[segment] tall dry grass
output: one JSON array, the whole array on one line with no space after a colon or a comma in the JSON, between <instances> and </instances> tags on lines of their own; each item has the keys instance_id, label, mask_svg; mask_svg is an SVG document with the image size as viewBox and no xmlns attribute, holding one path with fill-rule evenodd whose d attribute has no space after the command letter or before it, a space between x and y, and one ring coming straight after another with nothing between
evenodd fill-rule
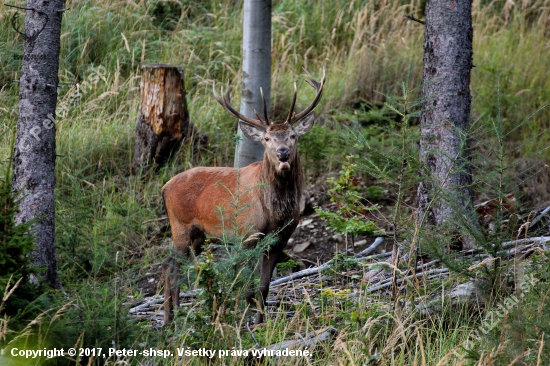
<instances>
[{"instance_id":1,"label":"tall dry grass","mask_svg":"<svg viewBox=\"0 0 550 366\"><path fill-rule=\"evenodd\" d=\"M121 290L128 296L139 291L130 279L145 275L147 267L158 264L168 241L155 223L162 210L160 187L175 173L196 165L232 165L235 123L216 103L211 93L212 82L231 80L235 100L239 99L242 0L166 2L178 9L170 26L158 21L155 11L158 1L93 1L75 0L65 2L69 10L64 14L59 76L62 82L80 82L101 65L107 69L106 76L80 98L70 101L77 92L76 86L64 85L58 89L59 103L69 106L67 115L57 121L57 220L57 231L61 276L65 285L73 289L110 287L122 277L130 283ZM404 18L404 13L423 18L424 1L356 0L335 0L329 3L312 0L278 0L273 3L273 26L272 115L284 115L291 101L292 82L299 80L298 108L308 103L314 92L302 82L302 66L316 76L324 66L329 74L323 100L317 111L335 121L364 103L378 105L385 101L385 95L396 94L405 79L411 87L419 87L422 75L423 26ZM550 101L550 36L550 0L499 1L475 0L473 6L474 38L474 67L472 75L473 119L489 122L502 117L512 150L518 155L533 154L533 161L548 162L549 110L544 108L525 122L521 122ZM374 305L364 296L359 302L346 299L336 300L316 319L305 311L288 322L281 317L269 322L262 337L266 343L278 341L292 334L329 324L335 313L352 313L358 309L364 321L360 327L351 320L343 326L335 348L326 350L326 360L310 361L361 365L377 354L381 364L445 364L469 330L467 321L450 329L443 319L418 320L409 316L399 317L385 307L382 299ZM199 131L209 137L209 146L198 153L191 148L184 148L169 166L145 177L130 177L134 132L139 106L140 65L147 62L162 62L184 66L191 120ZM18 80L23 39L7 26L0 30L0 160L6 160L10 153L9 142L15 131L18 107ZM13 11L3 6L0 10L0 23L8 25ZM10 332L8 319L0 319L0 337ZM531 186L536 193L548 188L547 181Z\"/></svg>"}]
</instances>

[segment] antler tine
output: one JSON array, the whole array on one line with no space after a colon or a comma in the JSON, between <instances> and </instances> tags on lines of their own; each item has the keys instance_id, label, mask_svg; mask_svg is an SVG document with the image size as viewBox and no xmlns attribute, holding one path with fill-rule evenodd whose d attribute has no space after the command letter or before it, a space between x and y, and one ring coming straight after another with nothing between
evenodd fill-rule
<instances>
[{"instance_id":1,"label":"antler tine","mask_svg":"<svg viewBox=\"0 0 550 366\"><path fill-rule=\"evenodd\" d=\"M264 121L268 126L270 123L268 117L267 109L267 105L263 91L263 90L260 86L260 92L262 100L263 106Z\"/></svg>"},{"instance_id":2,"label":"antler tine","mask_svg":"<svg viewBox=\"0 0 550 366\"><path fill-rule=\"evenodd\" d=\"M212 91L215 98L218 102L220 104L225 108L225 104L224 103L219 95L216 90L216 82L214 79L213 83L213 87ZM223 95L223 90L222 93Z\"/></svg>"},{"instance_id":3,"label":"antler tine","mask_svg":"<svg viewBox=\"0 0 550 366\"><path fill-rule=\"evenodd\" d=\"M310 105L300 113L294 115L291 119L290 124L294 124L305 117L312 112L319 102L322 96L323 89L326 78L326 73L323 67L323 74L321 82L317 82L308 71L304 68L305 73L306 73L310 80L305 80L309 85L316 89L317 93L314 99Z\"/></svg>"},{"instance_id":4,"label":"antler tine","mask_svg":"<svg viewBox=\"0 0 550 366\"><path fill-rule=\"evenodd\" d=\"M294 85L294 93L292 102L290 110L285 122L286 123L291 123L292 118L293 116L295 105L297 98L297 87L295 82Z\"/></svg>"},{"instance_id":5,"label":"antler tine","mask_svg":"<svg viewBox=\"0 0 550 366\"><path fill-rule=\"evenodd\" d=\"M256 110L254 108L254 111L253 111L256 116L259 120L262 120L260 116Z\"/></svg>"},{"instance_id":6,"label":"antler tine","mask_svg":"<svg viewBox=\"0 0 550 366\"><path fill-rule=\"evenodd\" d=\"M319 84L308 71L304 68L303 69L304 71L309 78L311 80L306 80L306 83L311 86L315 88L317 88L317 87ZM324 67L323 69L323 78L324 76Z\"/></svg>"},{"instance_id":7,"label":"antler tine","mask_svg":"<svg viewBox=\"0 0 550 366\"><path fill-rule=\"evenodd\" d=\"M222 97L217 94L214 80L213 87L213 93L216 100L221 104L224 109L237 118L246 123L252 125L265 129L267 127L258 115L258 120L251 118L245 116L240 113L231 106L230 84L228 80L226 94ZM223 95L223 87L221 91Z\"/></svg>"}]
</instances>

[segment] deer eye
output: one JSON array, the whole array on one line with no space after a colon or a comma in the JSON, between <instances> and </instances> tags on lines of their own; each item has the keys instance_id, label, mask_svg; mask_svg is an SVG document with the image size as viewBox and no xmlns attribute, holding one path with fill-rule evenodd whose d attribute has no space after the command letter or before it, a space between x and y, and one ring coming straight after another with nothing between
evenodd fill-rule
<instances>
[{"instance_id":1,"label":"deer eye","mask_svg":"<svg viewBox=\"0 0 550 366\"><path fill-rule=\"evenodd\" d=\"M266 136L265 138L264 136L265 141L269 141L270 139L270 138Z\"/></svg>"},{"instance_id":2,"label":"deer eye","mask_svg":"<svg viewBox=\"0 0 550 366\"><path fill-rule=\"evenodd\" d=\"M295 139L296 137L296 135L294 134L290 136L291 139Z\"/></svg>"}]
</instances>

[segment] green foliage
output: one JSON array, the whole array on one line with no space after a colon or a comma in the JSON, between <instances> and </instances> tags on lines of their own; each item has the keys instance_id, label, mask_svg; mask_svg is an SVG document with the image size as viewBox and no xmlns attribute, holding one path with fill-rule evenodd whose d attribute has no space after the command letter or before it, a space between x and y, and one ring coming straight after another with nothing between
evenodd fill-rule
<instances>
[{"instance_id":1,"label":"green foliage","mask_svg":"<svg viewBox=\"0 0 550 366\"><path fill-rule=\"evenodd\" d=\"M125 300L124 292L118 289L117 278L107 282L101 283L93 281L88 281L87 286L80 286L69 293L70 300L67 304L67 297L60 297L56 300L64 310L59 318L49 328L46 339L50 342L49 347L74 347L77 339L80 347L102 347L104 351L111 347L115 347L118 349L135 347L140 328L134 319L127 316L128 307L122 304ZM83 358L80 362L85 363L88 358Z\"/></svg>"},{"instance_id":2,"label":"green foliage","mask_svg":"<svg viewBox=\"0 0 550 366\"><path fill-rule=\"evenodd\" d=\"M523 363L530 365L544 365L550 362L549 342L550 338L550 303L548 296L550 289L550 262L546 253L536 254L524 263L521 270L524 274L523 278L517 278L522 281L515 292L499 299L492 311L492 316L486 318L476 331L476 337L472 336L474 353L470 354L478 359L481 353L490 353L493 364L502 365L513 363L515 359L523 353Z\"/></svg>"},{"instance_id":3,"label":"green foliage","mask_svg":"<svg viewBox=\"0 0 550 366\"><path fill-rule=\"evenodd\" d=\"M120 291L116 283L110 282L99 282L88 281L85 286L80 286L74 291L70 290L66 293L56 292L49 292L50 304L43 306L43 312L32 319L23 331L12 334L5 350L5 354L9 357L13 348L28 350L55 349L65 349L65 357L59 357L49 358L42 356L32 360L38 365L105 365L108 359L103 357L96 357L93 361L89 354L82 357L78 351L75 357L68 358L66 353L69 348L102 348L102 354L107 355L109 348L120 348L136 349L142 330L135 321L127 316L128 307L121 304L125 299L124 293ZM19 361L19 357L8 358L8 360Z\"/></svg>"},{"instance_id":4,"label":"green foliage","mask_svg":"<svg viewBox=\"0 0 550 366\"><path fill-rule=\"evenodd\" d=\"M481 279L486 282L485 291L495 301L504 296L509 296L511 290L507 284L510 271L515 271L515 263L506 259L509 255L502 244L507 241L540 234L518 224L518 203L529 203L529 198L524 194L531 178L543 172L540 165L544 158L544 148L525 156L517 156L516 151L505 148L507 144L513 138L507 130L503 106L500 90L497 86L493 100L496 117L484 116L472 122L467 135L463 137L462 148L472 155L473 183L470 188L473 192L473 196L489 198L483 206L476 208L458 204L459 199L442 191L436 199L447 202L452 208L452 216L447 226L436 232L424 229L420 231L424 251L444 262L447 267L467 277ZM460 254L449 252L455 238L445 234L460 229L460 235L471 240L477 248L494 261L494 265L481 268L474 271L468 270L471 261L462 259ZM514 124L517 130L527 123L533 123L528 116ZM463 171L467 167L457 166L454 171ZM542 131L531 139L541 138ZM475 148L469 147L470 141Z\"/></svg>"},{"instance_id":5,"label":"green foliage","mask_svg":"<svg viewBox=\"0 0 550 366\"><path fill-rule=\"evenodd\" d=\"M328 226L329 230L347 235L348 234L355 235L369 235L377 231L376 224L366 218L368 211L379 209L376 206L370 207L363 204L360 192L359 180L356 176L356 172L357 164L353 163L354 156L346 156L347 159L339 173L339 177L336 181L333 177L328 178L330 201L335 203L337 208L335 212L318 208L316 210L320 217L328 221Z\"/></svg>"},{"instance_id":6,"label":"green foliage","mask_svg":"<svg viewBox=\"0 0 550 366\"><path fill-rule=\"evenodd\" d=\"M10 177L1 183L0 242L7 243L1 250L0 281L4 287L10 274L22 280L2 309L11 314L10 328L15 331L36 313L33 307L58 308L72 300L70 308L62 311L59 320L69 313L69 318L105 343L110 331L116 339L114 314L123 319L125 313L114 310L115 297L121 300L131 292L124 288L117 296L96 283L100 281L112 286L113 278L140 271L164 256L162 243L166 235L156 220L163 215L159 188L173 175L192 166L220 166L232 163L235 120L214 105L210 87L213 79L221 83L231 79L236 104L239 99L242 1L153 1L136 4L107 0L99 2L75 1L64 14L59 75L62 82L82 81L97 66L106 67L107 75L91 92L69 105L68 117L57 120L57 152L56 222L60 275L70 298L57 300L55 306L34 300L41 291L26 283L32 247L27 225L15 226L10 218L17 205L10 196ZM404 12L421 18L426 1L346 1L326 2L281 0L273 3L273 42L274 68L272 113L282 116L277 106L290 105L292 82L300 80L302 65L314 74L324 65L327 69L327 84L318 114L346 125L336 137L337 126L317 125L299 141L305 169L313 179L350 154L359 155L354 161L357 175L371 177L379 181L358 194L363 198L375 202L386 188L396 203L388 220L394 227L399 243L421 242L433 246L435 255L460 272L470 263L453 259L442 245L447 238L420 231L421 239L408 235L414 227L411 199L418 184L418 116L417 91L396 97L408 65L412 65L408 85L420 85L422 32L420 24L402 20ZM487 192L496 199L498 209L490 222L492 229L469 230L492 257L499 257L501 241L517 236L517 229L507 221L506 195L515 191L518 202L548 202L547 160L549 108L542 108L550 98L548 51L540 42L548 37L548 1L508 3L484 0L473 5L475 30L472 84L474 128L476 193ZM157 176L129 177L135 125L139 108L139 65L148 62L162 62L184 66L192 123L209 138L209 146L199 154L186 147ZM341 295L336 305L320 315L338 324L358 323L352 334L341 338L354 359L331 349L321 362L367 364L352 348L357 343L370 355L377 353L381 364L413 364L420 359L418 339L425 341L426 363L444 358L464 337L465 322L453 327L433 319L421 324L406 321L398 328L389 319L400 315L370 309L377 307L370 302L359 305ZM0 160L6 160L13 150L9 141L17 122L18 80L24 39L8 26L15 9L6 9L1 15L0 52ZM547 363L547 343L544 287L526 299L528 321L511 325L528 336L525 343L531 351L526 362L531 364L543 339L542 364ZM277 342L295 331L294 325L302 321L307 329L318 326L315 312L306 303L303 317L289 325L284 319L261 331L263 340ZM211 311L221 299L201 292L201 301L211 305L190 324L204 330L192 336L194 344L205 344L208 335L216 334L203 324L213 319ZM218 268L197 258L204 287L223 289ZM473 275L492 278L493 287L502 287L510 268L496 265L488 271L479 268ZM72 346L81 334L74 326L64 338L63 331L48 333L48 339L59 337ZM62 84L58 90L60 104L71 98L76 89ZM313 91L300 86L297 108L308 104ZM495 101L495 80L499 80L500 104ZM463 224L459 210L455 219L464 227L473 228L472 222ZM486 134L492 127L500 131L495 145L494 134ZM176 339L185 344L185 333L178 330ZM239 347L232 335L223 342ZM32 330L45 326L43 317ZM540 323L533 322L534 314L540 314ZM408 337L402 341L395 335L404 333ZM361 107L344 114L351 105ZM236 326L223 334L235 334ZM24 264L19 268L11 266L17 261ZM509 347L522 344L512 339ZM232 312L220 315L231 320ZM104 314L97 307L112 309ZM503 328L503 339L511 340ZM537 298L542 305L535 311Z\"/></svg>"},{"instance_id":7,"label":"green foliage","mask_svg":"<svg viewBox=\"0 0 550 366\"><path fill-rule=\"evenodd\" d=\"M233 333L220 336L218 332L220 323L233 327L237 327L251 320L247 318L245 297L251 291L256 291L258 265L261 257L268 248L276 243L276 237L274 233L260 239L254 248L249 248L249 241L258 239L225 236L217 246L215 261L214 254L210 249L189 261L185 258L181 258L182 265L181 270L185 275L184 288L194 288L199 291L192 308L180 311L174 321L176 325L175 336L180 328L186 339L186 345L196 349L204 347L211 349L230 349L239 341Z\"/></svg>"},{"instance_id":8,"label":"green foliage","mask_svg":"<svg viewBox=\"0 0 550 366\"><path fill-rule=\"evenodd\" d=\"M153 24L154 24L161 29L165 30L172 31L176 28L179 20L182 14L182 3L173 2L165 1L157 1L153 4L151 13L153 18Z\"/></svg>"},{"instance_id":9,"label":"green foliage","mask_svg":"<svg viewBox=\"0 0 550 366\"><path fill-rule=\"evenodd\" d=\"M336 253L333 258L333 265L330 269L336 272L346 272L352 270L356 270L361 268L361 266L354 256L348 256L343 253Z\"/></svg>"},{"instance_id":10,"label":"green foliage","mask_svg":"<svg viewBox=\"0 0 550 366\"><path fill-rule=\"evenodd\" d=\"M365 188L364 198L370 201L378 201L383 199L384 197L384 191L383 187L372 185L374 186L369 186Z\"/></svg>"},{"instance_id":11,"label":"green foliage","mask_svg":"<svg viewBox=\"0 0 550 366\"><path fill-rule=\"evenodd\" d=\"M329 166L334 162L339 160L343 153L341 150L337 149L337 139L335 138L336 132L328 126L315 124L309 133L301 136L298 141L298 149L300 153L300 158L304 167L305 171L315 177L327 170L327 166Z\"/></svg>"},{"instance_id":12,"label":"green foliage","mask_svg":"<svg viewBox=\"0 0 550 366\"><path fill-rule=\"evenodd\" d=\"M277 270L281 273L290 272L294 270L300 266L300 262L290 257L287 257L287 259L277 264Z\"/></svg>"},{"instance_id":13,"label":"green foliage","mask_svg":"<svg viewBox=\"0 0 550 366\"><path fill-rule=\"evenodd\" d=\"M12 317L11 325L15 328L22 325L34 317L39 310L38 303L34 303L45 289L29 281L30 275L39 276L41 269L33 266L31 253L34 249L34 238L30 231L34 220L21 224L16 224L14 219L18 206L18 202L11 186L11 162L4 166L4 171L0 177L0 296L4 296L10 291L14 292L0 304L0 315Z\"/></svg>"}]
</instances>

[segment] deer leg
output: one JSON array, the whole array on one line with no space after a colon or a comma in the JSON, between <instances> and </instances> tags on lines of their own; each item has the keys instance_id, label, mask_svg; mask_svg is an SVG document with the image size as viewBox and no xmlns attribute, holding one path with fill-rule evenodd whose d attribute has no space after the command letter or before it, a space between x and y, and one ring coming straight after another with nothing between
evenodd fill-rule
<instances>
[{"instance_id":1,"label":"deer leg","mask_svg":"<svg viewBox=\"0 0 550 366\"><path fill-rule=\"evenodd\" d=\"M179 279L177 273L177 261L174 255L170 255L162 264L165 282L164 287L164 295L165 299L164 304L164 325L167 326L171 322L172 316L172 310L179 307Z\"/></svg>"},{"instance_id":2,"label":"deer leg","mask_svg":"<svg viewBox=\"0 0 550 366\"><path fill-rule=\"evenodd\" d=\"M274 252L269 252L262 255L261 272L260 278L259 299L259 304L260 310L257 315L255 321L256 324L261 324L264 320L264 314L265 304L268 296L269 288L272 276L273 271L280 257L280 253Z\"/></svg>"},{"instance_id":3,"label":"deer leg","mask_svg":"<svg viewBox=\"0 0 550 366\"><path fill-rule=\"evenodd\" d=\"M178 253L181 252L188 258L190 255L190 245L195 255L199 255L202 250L202 245L205 239L204 232L197 227L193 227L188 230L173 230L174 251L163 264L163 271L165 275L165 281L164 294L165 298L164 307L164 326L168 325L172 319L172 311L179 309L180 300L179 298L181 275L179 274L181 261L178 260Z\"/></svg>"},{"instance_id":4,"label":"deer leg","mask_svg":"<svg viewBox=\"0 0 550 366\"><path fill-rule=\"evenodd\" d=\"M190 236L191 246L194 252L194 255L197 256L202 252L202 245L205 241L205 235L203 231L197 227L193 226L190 231ZM187 251L188 257L189 255L189 251Z\"/></svg>"}]
</instances>

